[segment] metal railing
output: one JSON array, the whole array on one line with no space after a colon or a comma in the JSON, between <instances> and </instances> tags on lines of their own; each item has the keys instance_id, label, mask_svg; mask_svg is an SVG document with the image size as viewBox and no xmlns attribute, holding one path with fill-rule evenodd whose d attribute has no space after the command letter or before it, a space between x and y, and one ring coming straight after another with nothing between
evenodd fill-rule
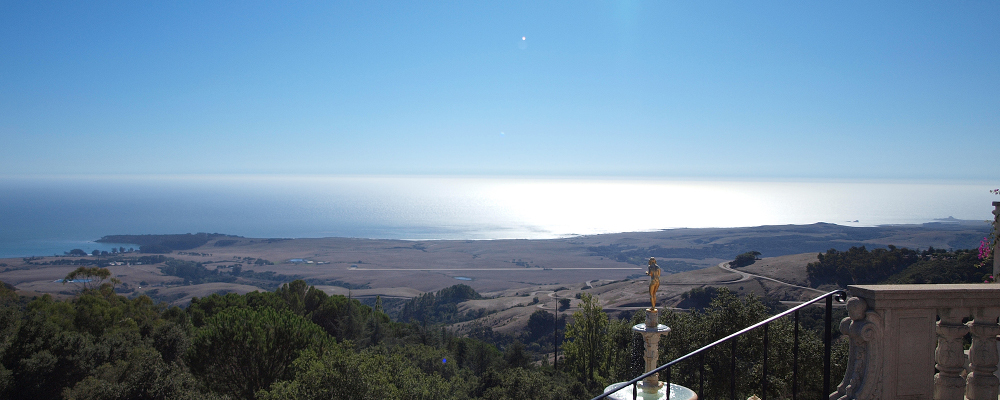
<instances>
[{"instance_id":1,"label":"metal railing","mask_svg":"<svg viewBox=\"0 0 1000 400\"><path fill-rule=\"evenodd\" d=\"M665 378L664 382L669 398L670 384L670 368L674 365L697 355L700 356L700 365L704 368L704 352L731 340L730 399L736 400L736 365L737 343L735 339L759 328L764 329L763 352L762 395L761 400L767 400L767 363L768 337L767 333L769 324L774 321L794 313L794 330L792 388L792 399L797 400L798 384L799 322L799 310L825 299L826 305L824 343L824 371L823 394L831 394L831 384L830 380L832 341L832 323L833 301L840 303L846 303L847 292L843 290L835 290L822 295L725 337L669 362L620 385L616 388L593 398L592 400L601 400L627 387L632 386L633 398L637 398L638 390L638 382L654 374L665 371ZM704 393L704 378L702 373L699 379L700 383L699 393Z\"/></svg>"}]
</instances>

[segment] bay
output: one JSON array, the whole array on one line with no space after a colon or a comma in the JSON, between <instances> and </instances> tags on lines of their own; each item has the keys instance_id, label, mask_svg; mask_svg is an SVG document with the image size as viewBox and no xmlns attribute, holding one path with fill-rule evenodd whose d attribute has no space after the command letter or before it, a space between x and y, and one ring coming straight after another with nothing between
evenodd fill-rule
<instances>
[{"instance_id":1,"label":"bay","mask_svg":"<svg viewBox=\"0 0 1000 400\"><path fill-rule=\"evenodd\" d=\"M92 241L110 234L223 233L251 237L347 237L393 239L450 239L473 240L506 239L543 239L593 234L678 228L733 227L824 222L853 226L873 226L887 224L918 224L948 218L984 221L991 218L991 202L1000 198L990 194L987 182L751 181L656 179L605 179L403 176L232 176L12 177L0 179L0 258L60 254L74 248L107 250L128 244L99 244Z\"/></svg>"}]
</instances>

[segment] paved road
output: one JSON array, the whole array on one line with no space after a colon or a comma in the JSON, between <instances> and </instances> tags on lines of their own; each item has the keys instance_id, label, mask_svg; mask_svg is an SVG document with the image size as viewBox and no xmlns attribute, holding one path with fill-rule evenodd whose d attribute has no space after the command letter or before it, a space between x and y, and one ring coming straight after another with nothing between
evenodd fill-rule
<instances>
[{"instance_id":1,"label":"paved road","mask_svg":"<svg viewBox=\"0 0 1000 400\"><path fill-rule=\"evenodd\" d=\"M729 266L729 262L723 262L717 266L724 271L739 274L739 278L734 280L721 282L688 282L680 283L662 282L661 285L698 285L729 284L743 282L753 279L761 279L771 281L780 284L813 291L821 294L826 292L812 288L792 284L768 277L733 269ZM419 269L404 269L408 270L437 271L453 271L498 270L516 270L520 271L531 270L542 270L533 268L500 268L478 269L456 268L423 268ZM553 290L537 290L530 292L529 297L534 297L541 293L547 293L548 298L557 299L561 298ZM609 311L637 310L647 308L643 306L606 307L602 309ZM561 270L582 269L643 269L641 268L570 268L552 268ZM360 271L365 270L402 270L399 268L375 268L367 269L357 268L352 270ZM555 307L540 302L536 307L545 310L551 310ZM585 285L588 288L593 288L592 280L588 280ZM679 308L670 308L679 311L687 311L687 309ZM381 296L385 298L405 298L393 296ZM569 312L577 308L572 307L563 311ZM781 303L799 304L802 302L786 302ZM374 294L369 296L354 296L357 297L374 297Z\"/></svg>"},{"instance_id":2,"label":"paved road","mask_svg":"<svg viewBox=\"0 0 1000 400\"><path fill-rule=\"evenodd\" d=\"M826 293L824 291L808 287L796 285L785 282L772 278L760 275L745 272L733 269L730 267L728 262L723 262L717 266L725 271L736 273L741 275L741 278L735 281L721 283L736 283L750 280L751 279L762 279L785 285L808 290L822 294Z\"/></svg>"}]
</instances>

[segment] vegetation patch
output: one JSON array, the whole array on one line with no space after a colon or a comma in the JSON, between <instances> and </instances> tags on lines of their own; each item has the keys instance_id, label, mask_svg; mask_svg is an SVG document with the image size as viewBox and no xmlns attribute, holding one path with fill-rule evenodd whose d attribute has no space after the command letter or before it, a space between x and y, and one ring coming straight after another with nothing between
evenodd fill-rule
<instances>
[{"instance_id":1,"label":"vegetation patch","mask_svg":"<svg viewBox=\"0 0 1000 400\"><path fill-rule=\"evenodd\" d=\"M468 300L482 299L482 296L468 285L458 284L442 289L437 292L426 293L412 299L403 306L398 316L401 321L407 321L412 320L423 323L453 323L465 321L481 317L486 314L484 310L470 311L465 314L459 314L457 305Z\"/></svg>"},{"instance_id":2,"label":"vegetation patch","mask_svg":"<svg viewBox=\"0 0 1000 400\"><path fill-rule=\"evenodd\" d=\"M355 284L339 280L331 279L305 279L306 282L311 285L319 285L334 286L341 287L354 290L367 289L371 288L369 284Z\"/></svg>"},{"instance_id":3,"label":"vegetation patch","mask_svg":"<svg viewBox=\"0 0 1000 400\"><path fill-rule=\"evenodd\" d=\"M215 233L200 233L194 234L188 233L186 234L144 235L109 235L97 240L96 242L103 243L125 243L136 244L140 246L140 252L147 253L168 253L178 250L187 250L196 248L205 245L209 240L222 237L239 237Z\"/></svg>"}]
</instances>

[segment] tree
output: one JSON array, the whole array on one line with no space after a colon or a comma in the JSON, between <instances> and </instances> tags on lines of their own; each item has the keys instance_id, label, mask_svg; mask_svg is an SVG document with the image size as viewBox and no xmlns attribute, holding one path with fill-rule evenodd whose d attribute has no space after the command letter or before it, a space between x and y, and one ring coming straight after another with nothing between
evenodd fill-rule
<instances>
[{"instance_id":1,"label":"tree","mask_svg":"<svg viewBox=\"0 0 1000 400\"><path fill-rule=\"evenodd\" d=\"M283 285L276 290L275 294L284 300L292 311L300 315L306 316L312 313L325 301L328 296L323 292L313 286L310 286L304 281L300 279Z\"/></svg>"},{"instance_id":2,"label":"tree","mask_svg":"<svg viewBox=\"0 0 1000 400\"><path fill-rule=\"evenodd\" d=\"M18 298L14 290L8 288L6 283L0 281L0 361L2 361L7 350L12 343L20 327L22 318L17 303ZM13 384L12 380L13 372L0 363L0 396Z\"/></svg>"},{"instance_id":3,"label":"tree","mask_svg":"<svg viewBox=\"0 0 1000 400\"><path fill-rule=\"evenodd\" d=\"M311 350L320 354L336 345L319 326L287 310L277 310L268 307L256 308L232 308L224 310L207 320L205 326L197 331L187 356L192 372L201 378L204 384L215 392L239 398L252 399L257 391L266 388L279 379L290 379L292 375L292 363L301 351Z\"/></svg>"},{"instance_id":4,"label":"tree","mask_svg":"<svg viewBox=\"0 0 1000 400\"><path fill-rule=\"evenodd\" d=\"M604 378L597 373L604 372L606 377L606 365L601 363L606 359L606 353L608 349L606 338L608 323L608 319L596 297L584 292L581 297L580 310L573 314L572 323L567 325L565 334L566 340L563 344L563 351L566 357L567 366L583 377L589 390L596 387L595 383L603 384Z\"/></svg>"},{"instance_id":5,"label":"tree","mask_svg":"<svg viewBox=\"0 0 1000 400\"><path fill-rule=\"evenodd\" d=\"M554 377L533 370L522 368L511 368L511 369L487 371L481 378L480 383L482 394L481 398L485 400L530 399L544 400L553 399L577 399L586 398L582 396L575 396L565 388L559 386Z\"/></svg>"},{"instance_id":6,"label":"tree","mask_svg":"<svg viewBox=\"0 0 1000 400\"><path fill-rule=\"evenodd\" d=\"M526 353L524 345L520 341L516 341L508 346L504 353L504 361L507 368L527 368L532 358Z\"/></svg>"},{"instance_id":7,"label":"tree","mask_svg":"<svg viewBox=\"0 0 1000 400\"><path fill-rule=\"evenodd\" d=\"M829 283L835 283L842 287L852 284L872 284L885 280L890 276L905 269L919 260L920 256L916 251L889 245L886 250L878 248L868 251L864 246L858 247L852 247L848 250L842 252L832 248L825 253L819 253L817 262L809 263L806 267L810 282L813 287ZM933 254L930 248L927 254Z\"/></svg>"},{"instance_id":8,"label":"tree","mask_svg":"<svg viewBox=\"0 0 1000 400\"><path fill-rule=\"evenodd\" d=\"M307 350L294 364L295 370L295 380L277 382L267 390L259 393L262 400L281 399L310 400L331 399L360 400L375 397L380 399L401 400L463 399L469 397L469 382L476 381L465 370L466 374L446 373L428 373L416 367L422 364L422 357L411 359L400 354L384 354L380 352L366 351L358 352L335 349L321 356ZM436 365L446 367L439 356L434 358Z\"/></svg>"},{"instance_id":9,"label":"tree","mask_svg":"<svg viewBox=\"0 0 1000 400\"><path fill-rule=\"evenodd\" d=\"M373 310L369 307L362 304L357 300L338 295L326 297L319 306L311 314L311 320L340 341L349 340L359 344L365 344L369 342L371 325L366 323L372 318ZM383 321L388 320L388 316L380 316L379 319Z\"/></svg>"},{"instance_id":10,"label":"tree","mask_svg":"<svg viewBox=\"0 0 1000 400\"><path fill-rule=\"evenodd\" d=\"M80 381L96 374L107 364L114 364L129 358L135 348L146 346L143 333L152 329L159 316L159 308L143 295L133 300L116 295L108 284L98 290L83 291L74 301L56 301L47 295L35 299L28 304L8 348L4 351L0 360L4 368L13 371L11 383L6 389L0 386L0 399L52 399L61 398ZM137 372L130 368L120 368L128 373Z\"/></svg>"},{"instance_id":11,"label":"tree","mask_svg":"<svg viewBox=\"0 0 1000 400\"><path fill-rule=\"evenodd\" d=\"M72 282L80 285L83 291L98 289L102 288L108 284L112 289L116 285L121 284L121 281L116 278L111 277L111 273L107 268L93 267L80 267L67 275L62 281L63 284Z\"/></svg>"},{"instance_id":12,"label":"tree","mask_svg":"<svg viewBox=\"0 0 1000 400\"><path fill-rule=\"evenodd\" d=\"M530 315L527 325L527 330L525 338L526 342L533 342L551 335L555 324L555 318L554 314L542 310L538 310Z\"/></svg>"},{"instance_id":13,"label":"tree","mask_svg":"<svg viewBox=\"0 0 1000 400\"><path fill-rule=\"evenodd\" d=\"M713 300L718 296L719 288L712 286L705 287L694 288L687 292L681 294L682 301L678 305L678 307L683 308L696 309L701 310L709 306Z\"/></svg>"},{"instance_id":14,"label":"tree","mask_svg":"<svg viewBox=\"0 0 1000 400\"><path fill-rule=\"evenodd\" d=\"M63 398L67 400L116 400L120 400L203 399L207 397L198 390L195 378L178 364L165 362L156 351L147 347L135 347L130 349L127 358L103 365L97 368L94 373L63 392Z\"/></svg>"},{"instance_id":15,"label":"tree","mask_svg":"<svg viewBox=\"0 0 1000 400\"><path fill-rule=\"evenodd\" d=\"M661 339L661 352L658 365L662 365L737 331L769 317L768 307L753 294L741 297L722 287L705 311L693 310L687 313L665 312L659 321L672 328L671 333ZM701 361L704 360L704 373L705 391L698 396L702 398L728 398L730 391L729 382L732 356L730 343L725 343L678 365L671 377L676 383L695 388L700 382ZM791 398L793 327L791 316L771 323L768 330L769 347L768 356L768 398ZM746 398L753 394L760 395L763 351L763 329L758 329L736 339L737 398ZM808 329L801 329L799 356L799 398L822 398L823 345L818 334ZM842 377L846 362L846 342L841 340L835 350L832 375L835 382ZM680 371L699 371L692 373L677 373Z\"/></svg>"},{"instance_id":16,"label":"tree","mask_svg":"<svg viewBox=\"0 0 1000 400\"><path fill-rule=\"evenodd\" d=\"M442 289L437 292L426 293L416 297L405 303L399 313L398 318L400 322L407 322L412 319L419 322L424 321L431 323L453 323L476 318L468 314L460 315L458 311L458 304L468 300L480 299L481 295L469 286L462 284L458 284Z\"/></svg>"},{"instance_id":17,"label":"tree","mask_svg":"<svg viewBox=\"0 0 1000 400\"><path fill-rule=\"evenodd\" d=\"M71 256L86 256L87 254L84 250L80 249L73 249L68 252L68 254Z\"/></svg>"},{"instance_id":18,"label":"tree","mask_svg":"<svg viewBox=\"0 0 1000 400\"><path fill-rule=\"evenodd\" d=\"M731 262L728 264L733 268L739 268L751 265L757 260L761 253L757 251L750 251L739 255Z\"/></svg>"},{"instance_id":19,"label":"tree","mask_svg":"<svg viewBox=\"0 0 1000 400\"><path fill-rule=\"evenodd\" d=\"M645 372L643 357L644 346L642 337L632 330L632 326L645 322L646 317L644 311L638 310L633 315L631 319L619 319L610 321L608 327L608 333L606 338L608 347L606 363L606 369L611 382L627 381Z\"/></svg>"}]
</instances>

